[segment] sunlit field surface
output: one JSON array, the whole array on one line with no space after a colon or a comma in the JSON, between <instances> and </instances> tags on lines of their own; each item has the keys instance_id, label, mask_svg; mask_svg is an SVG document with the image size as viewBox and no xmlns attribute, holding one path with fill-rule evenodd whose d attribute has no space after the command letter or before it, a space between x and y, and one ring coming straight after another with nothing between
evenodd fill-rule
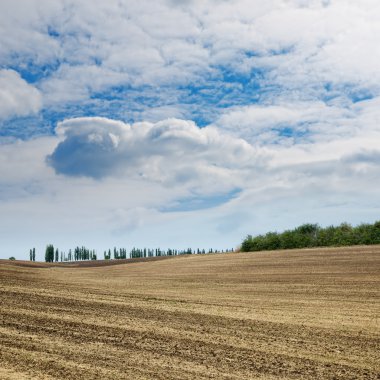
<instances>
[{"instance_id":1,"label":"sunlit field surface","mask_svg":"<svg viewBox=\"0 0 380 380\"><path fill-rule=\"evenodd\" d=\"M380 379L380 246L350 248L182 256L162 260L126 261L106 266L101 262L70 265L0 261L0 379L346 379Z\"/></svg>"}]
</instances>

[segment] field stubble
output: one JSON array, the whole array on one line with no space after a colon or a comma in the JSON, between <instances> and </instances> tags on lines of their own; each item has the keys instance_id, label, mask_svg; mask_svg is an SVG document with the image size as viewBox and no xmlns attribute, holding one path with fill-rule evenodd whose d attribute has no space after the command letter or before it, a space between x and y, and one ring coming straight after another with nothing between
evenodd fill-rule
<instances>
[{"instance_id":1,"label":"field stubble","mask_svg":"<svg viewBox=\"0 0 380 380\"><path fill-rule=\"evenodd\" d=\"M176 257L172 259L94 267L36 264L0 261L0 379L314 379L380 379L380 324L380 246L350 248L190 256Z\"/></svg>"}]
</instances>

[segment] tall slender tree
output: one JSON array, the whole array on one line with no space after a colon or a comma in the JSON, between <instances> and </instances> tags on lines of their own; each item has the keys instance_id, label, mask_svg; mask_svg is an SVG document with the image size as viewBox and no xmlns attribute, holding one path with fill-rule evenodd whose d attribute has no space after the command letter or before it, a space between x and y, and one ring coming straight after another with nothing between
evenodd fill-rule
<instances>
[{"instance_id":1,"label":"tall slender tree","mask_svg":"<svg viewBox=\"0 0 380 380\"><path fill-rule=\"evenodd\" d=\"M54 246L52 244L48 244L45 251L45 261L48 262L53 262L54 260Z\"/></svg>"}]
</instances>

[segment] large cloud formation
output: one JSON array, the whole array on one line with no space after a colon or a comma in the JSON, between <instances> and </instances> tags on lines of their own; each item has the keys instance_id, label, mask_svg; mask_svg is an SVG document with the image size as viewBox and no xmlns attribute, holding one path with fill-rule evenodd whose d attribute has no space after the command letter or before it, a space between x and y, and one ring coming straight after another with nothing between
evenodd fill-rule
<instances>
[{"instance_id":1,"label":"large cloud formation","mask_svg":"<svg viewBox=\"0 0 380 380\"><path fill-rule=\"evenodd\" d=\"M380 6L377 0L353 0L339 1L317 0L271 0L264 3L258 0L204 1L178 1L160 0L148 3L134 0L85 1L61 0L20 0L16 3L6 0L0 2L0 65L32 73L43 95L45 104L54 109L87 105L103 111L109 101L109 116L126 120L123 114L111 115L126 109L135 119L142 120L148 113L151 121L181 115L188 119L200 114L210 123L221 108L258 102L265 107L278 106L286 99L289 103L322 101L343 108L351 101L380 96L378 63L380 59L378 43L380 36L379 18ZM155 118L152 108L166 111ZM118 91L124 89L128 96ZM113 107L115 103L124 107Z\"/></svg>"},{"instance_id":2,"label":"large cloud formation","mask_svg":"<svg viewBox=\"0 0 380 380\"><path fill-rule=\"evenodd\" d=\"M130 125L120 121L96 117L67 119L59 124L56 131L61 140L54 151L48 158L48 162L58 174L70 176L85 176L99 179L112 176L123 176L144 179L161 183L166 185L191 184L204 189L208 188L210 192L224 186L228 188L238 186L244 170L252 173L260 168L265 159L265 154L258 154L254 148L242 139L231 137L212 127L199 128L193 122L176 119L169 119L154 123L143 122ZM237 184L231 181L235 177Z\"/></svg>"}]
</instances>

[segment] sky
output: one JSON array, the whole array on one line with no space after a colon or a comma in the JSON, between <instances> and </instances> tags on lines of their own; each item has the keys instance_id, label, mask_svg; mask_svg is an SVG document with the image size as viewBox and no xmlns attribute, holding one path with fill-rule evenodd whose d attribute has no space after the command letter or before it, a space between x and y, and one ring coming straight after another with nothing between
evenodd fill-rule
<instances>
[{"instance_id":1,"label":"sky","mask_svg":"<svg viewBox=\"0 0 380 380\"><path fill-rule=\"evenodd\" d=\"M243 0L1 0L0 5L0 258L28 258L30 248L36 247L38 259L42 259L45 246L50 243L62 250L85 245L100 252L109 247L139 247L227 249L237 247L246 235L293 228L304 223L318 223L322 226L347 222L355 225L380 219L380 2L376 0Z\"/></svg>"}]
</instances>

